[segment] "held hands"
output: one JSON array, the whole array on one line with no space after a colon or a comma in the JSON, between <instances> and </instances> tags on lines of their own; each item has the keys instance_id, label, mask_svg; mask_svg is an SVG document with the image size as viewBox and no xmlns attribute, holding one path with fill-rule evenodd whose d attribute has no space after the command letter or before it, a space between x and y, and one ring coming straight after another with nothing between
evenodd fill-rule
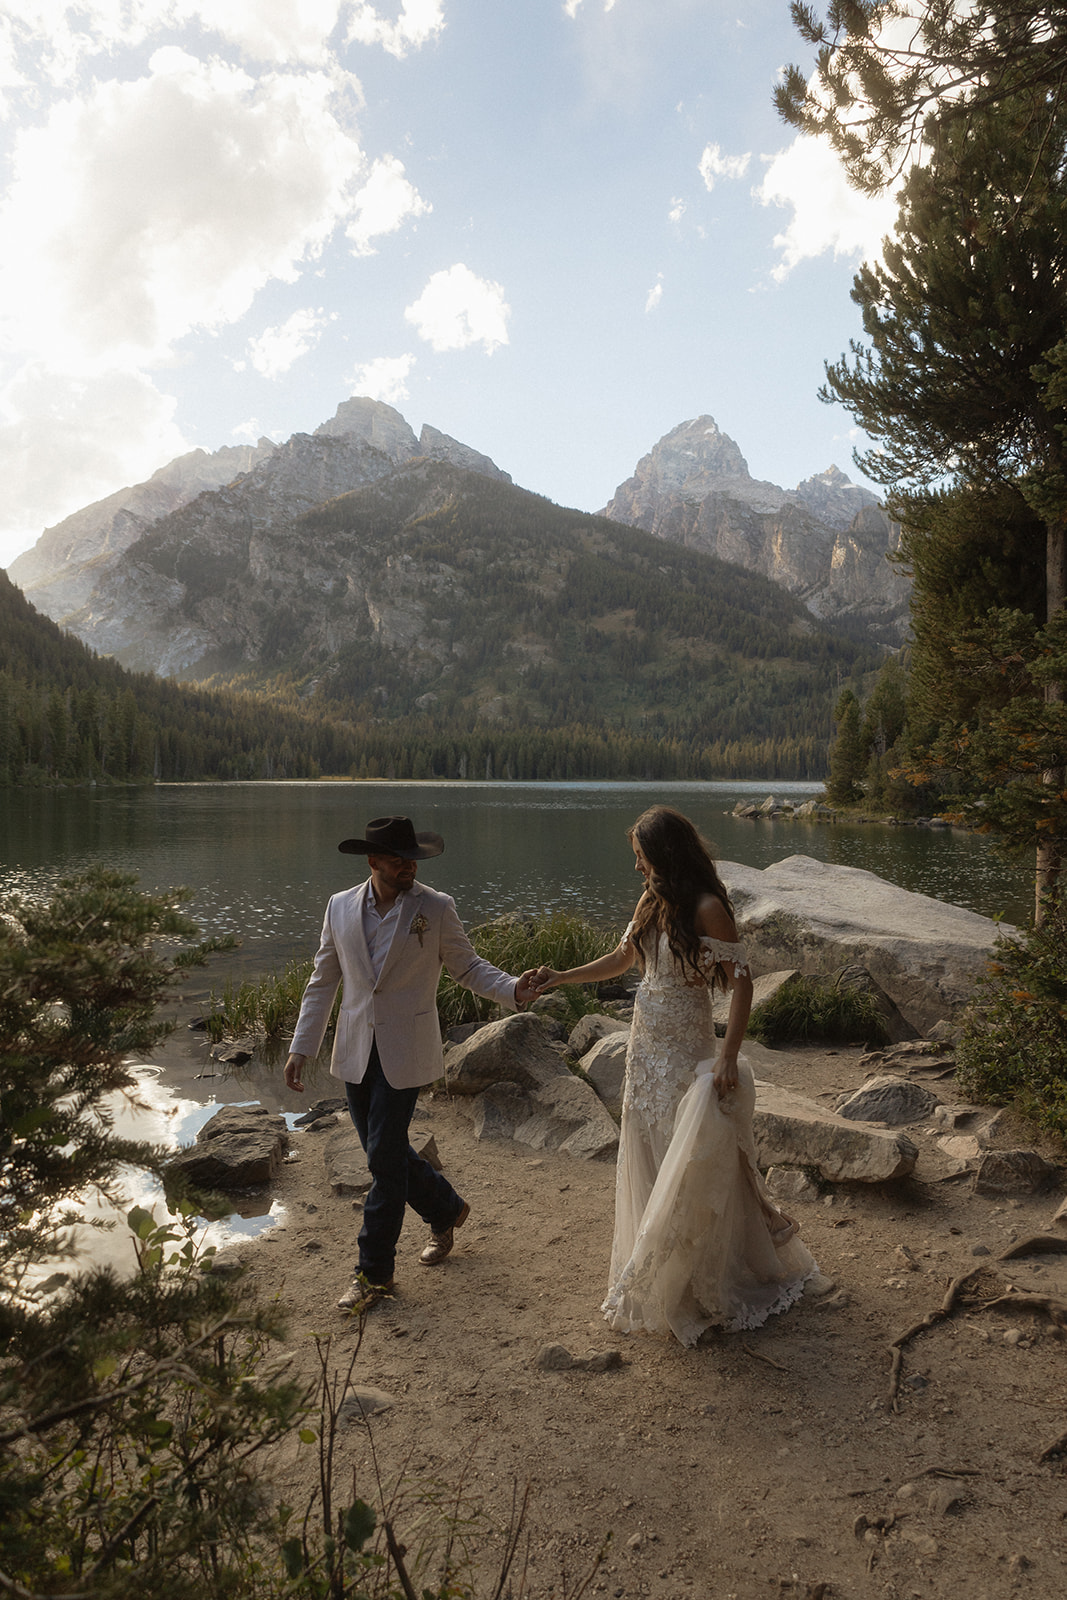
<instances>
[{"instance_id":1,"label":"held hands","mask_svg":"<svg viewBox=\"0 0 1067 1600\"><path fill-rule=\"evenodd\" d=\"M543 966L537 969L529 969L523 973L516 986L515 995L516 1004L521 1008L538 998L554 985L561 975L552 969Z\"/></svg>"},{"instance_id":2,"label":"held hands","mask_svg":"<svg viewBox=\"0 0 1067 1600\"><path fill-rule=\"evenodd\" d=\"M537 972L532 968L523 973L516 983L514 998L517 1008L522 1009L539 997L541 991L537 983Z\"/></svg>"},{"instance_id":3,"label":"held hands","mask_svg":"<svg viewBox=\"0 0 1067 1600\"><path fill-rule=\"evenodd\" d=\"M288 1088L297 1092L303 1093L305 1088L301 1077L306 1058L303 1054L294 1053L289 1055L284 1068L284 1080Z\"/></svg>"}]
</instances>

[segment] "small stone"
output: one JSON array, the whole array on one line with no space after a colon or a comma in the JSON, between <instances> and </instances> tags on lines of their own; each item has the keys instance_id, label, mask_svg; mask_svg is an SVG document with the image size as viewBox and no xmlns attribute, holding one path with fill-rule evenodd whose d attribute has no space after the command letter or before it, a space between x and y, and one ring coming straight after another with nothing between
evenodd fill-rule
<instances>
[{"instance_id":1,"label":"small stone","mask_svg":"<svg viewBox=\"0 0 1067 1600\"><path fill-rule=\"evenodd\" d=\"M931 1536L922 1533L918 1530L904 1527L899 1533L900 1538L910 1544L921 1554L932 1556L938 1553L938 1544Z\"/></svg>"},{"instance_id":2,"label":"small stone","mask_svg":"<svg viewBox=\"0 0 1067 1600\"><path fill-rule=\"evenodd\" d=\"M967 1501L967 1493L963 1483L947 1480L933 1487L928 1498L928 1510L932 1515L947 1516L951 1511L960 1509Z\"/></svg>"},{"instance_id":3,"label":"small stone","mask_svg":"<svg viewBox=\"0 0 1067 1600\"><path fill-rule=\"evenodd\" d=\"M899 1487L896 1492L896 1498L903 1500L911 1499L915 1496L917 1491L915 1483L911 1482L906 1482Z\"/></svg>"},{"instance_id":4,"label":"small stone","mask_svg":"<svg viewBox=\"0 0 1067 1600\"><path fill-rule=\"evenodd\" d=\"M899 1244L894 1251L894 1257L900 1266L909 1271L920 1271L920 1263L908 1246Z\"/></svg>"},{"instance_id":5,"label":"small stone","mask_svg":"<svg viewBox=\"0 0 1067 1600\"><path fill-rule=\"evenodd\" d=\"M974 1181L975 1193L1003 1196L1035 1193L1047 1182L1054 1170L1034 1149L1015 1149L1009 1150L993 1149L985 1152L981 1159Z\"/></svg>"},{"instance_id":6,"label":"small stone","mask_svg":"<svg viewBox=\"0 0 1067 1600\"><path fill-rule=\"evenodd\" d=\"M916 1373L910 1375L905 1381L906 1386L919 1392L928 1386L928 1379L921 1374Z\"/></svg>"},{"instance_id":7,"label":"small stone","mask_svg":"<svg viewBox=\"0 0 1067 1600\"><path fill-rule=\"evenodd\" d=\"M1017 1574L1027 1569L1031 1564L1029 1559L1023 1553L1015 1553L1010 1559L1008 1564L1010 1573Z\"/></svg>"},{"instance_id":8,"label":"small stone","mask_svg":"<svg viewBox=\"0 0 1067 1600\"><path fill-rule=\"evenodd\" d=\"M542 1348L537 1357L536 1364L540 1371L562 1371L571 1369L575 1364L574 1356L563 1346L559 1344L549 1344Z\"/></svg>"},{"instance_id":9,"label":"small stone","mask_svg":"<svg viewBox=\"0 0 1067 1600\"><path fill-rule=\"evenodd\" d=\"M642 1549L645 1541L643 1533L638 1532L631 1536L627 1541L627 1548L637 1551Z\"/></svg>"},{"instance_id":10,"label":"small stone","mask_svg":"<svg viewBox=\"0 0 1067 1600\"><path fill-rule=\"evenodd\" d=\"M355 1421L388 1409L396 1404L395 1398L382 1390L371 1387L358 1386L350 1390L340 1409L340 1415L347 1420Z\"/></svg>"},{"instance_id":11,"label":"small stone","mask_svg":"<svg viewBox=\"0 0 1067 1600\"><path fill-rule=\"evenodd\" d=\"M975 1257L985 1257L990 1255L990 1249L986 1245L979 1243L971 1247L971 1255Z\"/></svg>"},{"instance_id":12,"label":"small stone","mask_svg":"<svg viewBox=\"0 0 1067 1600\"><path fill-rule=\"evenodd\" d=\"M622 1366L622 1355L620 1350L606 1350L608 1351L592 1352L580 1362L576 1360L573 1365L591 1373L602 1373Z\"/></svg>"},{"instance_id":13,"label":"small stone","mask_svg":"<svg viewBox=\"0 0 1067 1600\"><path fill-rule=\"evenodd\" d=\"M1004 1333L1002 1342L1006 1345L1012 1347L1018 1347L1021 1343L1023 1339L1023 1334L1018 1328L1013 1328L1008 1330Z\"/></svg>"},{"instance_id":14,"label":"small stone","mask_svg":"<svg viewBox=\"0 0 1067 1600\"><path fill-rule=\"evenodd\" d=\"M769 1168L766 1177L766 1186L772 1197L779 1201L792 1202L808 1202L817 1200L819 1196L819 1187L803 1169L779 1166Z\"/></svg>"}]
</instances>

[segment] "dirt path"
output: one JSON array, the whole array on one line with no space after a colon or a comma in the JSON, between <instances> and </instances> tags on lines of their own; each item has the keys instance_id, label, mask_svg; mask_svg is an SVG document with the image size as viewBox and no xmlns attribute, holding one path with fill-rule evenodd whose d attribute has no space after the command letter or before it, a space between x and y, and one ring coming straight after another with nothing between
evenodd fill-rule
<instances>
[{"instance_id":1,"label":"dirt path","mask_svg":"<svg viewBox=\"0 0 1067 1600\"><path fill-rule=\"evenodd\" d=\"M434 1133L445 1168L473 1208L451 1258L435 1270L418 1265L424 1229L410 1214L400 1246L397 1295L368 1314L355 1380L385 1391L395 1403L369 1421L342 1427L337 1479L374 1501L377 1469L399 1530L414 1553L419 1498L457 1484L498 1530L507 1523L516 1487L530 1486L525 1596L573 1596L610 1534L606 1557L586 1593L665 1600L751 1600L785 1593L813 1600L1062 1598L1067 1570L1067 1454L1038 1462L1039 1450L1067 1431L1067 1340L1047 1317L966 1306L907 1345L897 1412L887 1405L890 1341L940 1304L952 1278L980 1268L974 1289L984 1299L1011 1286L1067 1298L1067 1257L998 1262L1008 1243L1048 1226L1058 1197L996 1202L973 1194L969 1179L838 1190L796 1207L806 1239L836 1289L747 1335L711 1335L693 1351L656 1338L613 1334L599 1316L612 1224L612 1168L475 1140L461 1108L445 1099L424 1100L418 1126ZM333 1307L350 1276L360 1216L350 1200L330 1197L315 1135L303 1135L277 1186L287 1219L258 1242L237 1250L265 1295L277 1295L288 1316L287 1347L300 1371L316 1370L314 1334L332 1336L331 1365L345 1366L357 1333ZM758 1074L829 1103L835 1091L859 1084L858 1052L761 1052ZM549 1343L576 1354L621 1349L622 1366L605 1372L540 1370L537 1355ZM289 1499L302 1506L316 1479L315 1451L288 1446L279 1467Z\"/></svg>"}]
</instances>

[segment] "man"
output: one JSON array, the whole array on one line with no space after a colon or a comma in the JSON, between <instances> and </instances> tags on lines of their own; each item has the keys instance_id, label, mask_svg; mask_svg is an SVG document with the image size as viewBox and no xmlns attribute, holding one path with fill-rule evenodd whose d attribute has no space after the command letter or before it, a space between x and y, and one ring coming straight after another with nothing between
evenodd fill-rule
<instances>
[{"instance_id":1,"label":"man","mask_svg":"<svg viewBox=\"0 0 1067 1600\"><path fill-rule=\"evenodd\" d=\"M407 1135L420 1088L443 1075L443 1052L435 996L442 965L464 988L516 1010L538 995L532 971L515 979L479 957L466 936L451 897L416 883L417 862L443 853L444 841L436 832L416 833L408 817L383 817L368 823L365 838L342 841L340 852L367 855L370 879L329 899L313 973L306 987L284 1074L287 1087L303 1093L303 1067L321 1048L338 985L343 985L330 1071L345 1082L350 1114L367 1157L373 1182L365 1203L356 1277L337 1305L344 1311L361 1311L392 1290L396 1248L407 1203L430 1225L431 1239L419 1258L428 1267L442 1262L454 1246L454 1229L465 1222L470 1210L445 1177L413 1151Z\"/></svg>"}]
</instances>

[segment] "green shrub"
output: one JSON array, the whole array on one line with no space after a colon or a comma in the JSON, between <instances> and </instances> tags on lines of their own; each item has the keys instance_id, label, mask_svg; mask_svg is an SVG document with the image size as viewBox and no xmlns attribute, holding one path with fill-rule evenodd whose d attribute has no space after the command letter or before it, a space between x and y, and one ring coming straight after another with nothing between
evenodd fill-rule
<instances>
[{"instance_id":1,"label":"green shrub","mask_svg":"<svg viewBox=\"0 0 1067 1600\"><path fill-rule=\"evenodd\" d=\"M881 1044L887 1041L885 1022L871 996L859 990L835 986L831 980L802 976L785 985L774 995L753 1010L748 1027L748 1035L768 1045L792 1043L861 1044Z\"/></svg>"},{"instance_id":2,"label":"green shrub","mask_svg":"<svg viewBox=\"0 0 1067 1600\"><path fill-rule=\"evenodd\" d=\"M1067 1140L1067 910L1059 909L1021 939L1002 937L996 943L988 973L981 981L976 1000L969 1010L957 1051L957 1079L963 1092L977 1101L1011 1105L1046 1131Z\"/></svg>"},{"instance_id":3,"label":"green shrub","mask_svg":"<svg viewBox=\"0 0 1067 1600\"><path fill-rule=\"evenodd\" d=\"M505 916L470 930L470 938L478 954L502 970L514 974L545 965L561 971L585 964L615 949L619 936L568 912L556 912L546 917ZM448 973L443 971L436 1000L442 1028L485 1019L490 1015L494 1004L460 987ZM565 998L569 1014L576 1018L595 1006L590 988L569 985L556 992Z\"/></svg>"},{"instance_id":4,"label":"green shrub","mask_svg":"<svg viewBox=\"0 0 1067 1600\"><path fill-rule=\"evenodd\" d=\"M619 936L568 913L558 912L548 917L532 918L505 916L471 930L470 938L478 954L502 970L519 976L524 970L545 965L561 970L582 965L614 949ZM294 1028L302 995L313 965L311 961L289 963L282 975L268 974L260 979L226 983L221 994L212 991L207 1030L212 1039L257 1035L276 1041ZM445 971L441 976L436 1002L442 1028L489 1018L494 1005L464 989ZM598 1009L590 989L570 986L556 992L568 1017L577 1018L590 1009ZM338 999L330 1023L336 1020Z\"/></svg>"}]
</instances>

